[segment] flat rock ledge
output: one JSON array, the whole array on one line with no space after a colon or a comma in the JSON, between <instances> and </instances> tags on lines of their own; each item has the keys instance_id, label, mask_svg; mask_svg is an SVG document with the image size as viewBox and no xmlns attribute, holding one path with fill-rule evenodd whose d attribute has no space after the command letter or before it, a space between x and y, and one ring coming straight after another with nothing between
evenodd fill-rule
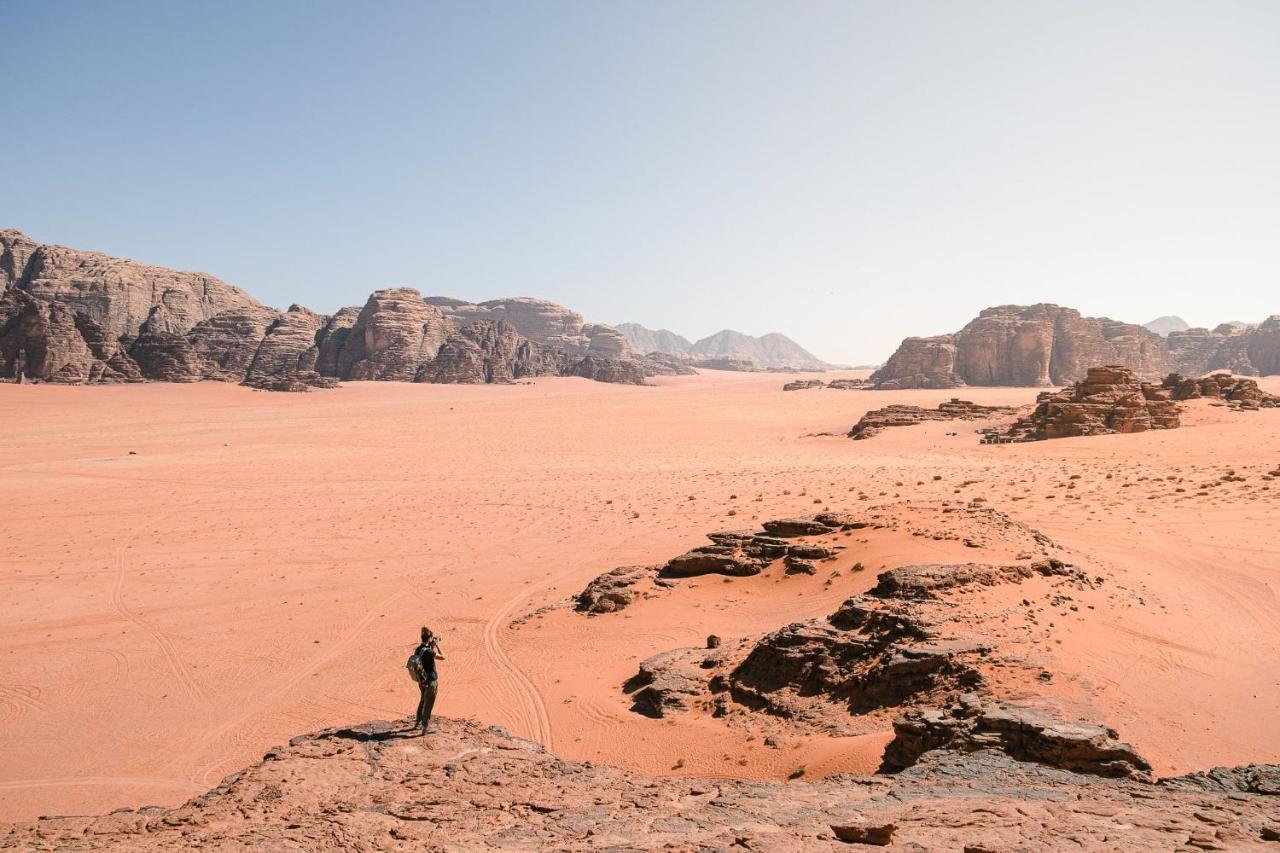
<instances>
[{"instance_id":1,"label":"flat rock ledge","mask_svg":"<svg viewBox=\"0 0 1280 853\"><path fill-rule=\"evenodd\" d=\"M1253 765L1149 783L1093 777L1017 761L1000 751L937 752L896 776L838 776L826 780L785 782L651 777L609 766L563 760L502 729L459 720L439 719L439 733L425 738L407 736L409 720L334 728L295 738L207 792L176 808L120 808L107 815L45 818L28 823L0 824L0 849L34 851L241 849L401 851L540 850L575 851L837 851L870 844L894 850L1045 851L1073 848L1142 851L1271 849L1277 826L1277 799L1249 780L1273 779L1280 768Z\"/></svg>"}]
</instances>

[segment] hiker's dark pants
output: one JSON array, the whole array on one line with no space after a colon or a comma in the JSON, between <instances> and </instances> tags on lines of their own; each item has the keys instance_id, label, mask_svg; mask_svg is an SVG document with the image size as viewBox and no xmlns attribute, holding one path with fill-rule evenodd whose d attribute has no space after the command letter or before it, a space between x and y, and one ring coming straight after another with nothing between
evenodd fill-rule
<instances>
[{"instance_id":1,"label":"hiker's dark pants","mask_svg":"<svg viewBox=\"0 0 1280 853\"><path fill-rule=\"evenodd\" d=\"M416 718L417 724L424 729L428 728L438 690L438 681L434 679L427 682L420 682L420 700L417 707Z\"/></svg>"}]
</instances>

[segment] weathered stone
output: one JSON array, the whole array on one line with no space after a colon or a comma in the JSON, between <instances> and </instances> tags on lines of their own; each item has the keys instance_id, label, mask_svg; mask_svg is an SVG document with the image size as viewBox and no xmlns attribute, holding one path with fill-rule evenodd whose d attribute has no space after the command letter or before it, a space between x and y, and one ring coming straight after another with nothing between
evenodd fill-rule
<instances>
[{"instance_id":1,"label":"weathered stone","mask_svg":"<svg viewBox=\"0 0 1280 853\"><path fill-rule=\"evenodd\" d=\"M633 356L634 360L639 363L643 372L646 377L661 376L696 375L697 371L692 366L688 359L684 357L656 352L650 352L646 354Z\"/></svg>"},{"instance_id":2,"label":"weathered stone","mask_svg":"<svg viewBox=\"0 0 1280 853\"><path fill-rule=\"evenodd\" d=\"M822 535L831 533L837 530L835 526L824 523L813 517L796 517L766 521L762 524L764 530L777 536L788 537Z\"/></svg>"},{"instance_id":3,"label":"weathered stone","mask_svg":"<svg viewBox=\"0 0 1280 853\"><path fill-rule=\"evenodd\" d=\"M706 686L698 665L703 656L703 649L676 649L655 655L641 662L637 673L624 686L624 690L632 695L633 710L646 716L660 718L689 711L691 700L705 692Z\"/></svg>"},{"instance_id":4,"label":"weathered stone","mask_svg":"<svg viewBox=\"0 0 1280 853\"><path fill-rule=\"evenodd\" d=\"M1102 725L1064 720L1042 710L993 701L984 702L968 695L950 709L911 709L894 721L895 739L885 748L883 768L891 771L910 766L926 751L941 749L964 751L999 748L1017 760L1034 761L1064 770L1109 777L1139 776L1148 773L1151 767L1129 744L1120 742L1114 730Z\"/></svg>"},{"instance_id":5,"label":"weathered stone","mask_svg":"<svg viewBox=\"0 0 1280 853\"><path fill-rule=\"evenodd\" d=\"M521 378L557 374L558 358L539 345L519 335L514 328L504 321L483 320L472 323L448 337L434 358L419 367L414 381L438 383L509 383Z\"/></svg>"},{"instance_id":6,"label":"weathered stone","mask_svg":"<svg viewBox=\"0 0 1280 853\"><path fill-rule=\"evenodd\" d=\"M831 829L836 838L843 842L877 846L887 846L891 843L896 827L894 823L883 823L879 824L831 824Z\"/></svg>"},{"instance_id":7,"label":"weathered stone","mask_svg":"<svg viewBox=\"0 0 1280 853\"><path fill-rule=\"evenodd\" d=\"M1140 432L1155 429L1172 429L1180 426L1180 409L1165 389L1140 382L1128 368L1116 366L1090 368L1084 380L1060 391L1042 393L1033 412L999 435L1001 440L1028 441L1068 437Z\"/></svg>"},{"instance_id":8,"label":"weathered stone","mask_svg":"<svg viewBox=\"0 0 1280 853\"><path fill-rule=\"evenodd\" d=\"M197 324L186 335L187 342L203 362L202 378L238 382L245 378L269 327L277 320L277 313L267 308L253 306L227 310Z\"/></svg>"},{"instance_id":9,"label":"weathered stone","mask_svg":"<svg viewBox=\"0 0 1280 853\"><path fill-rule=\"evenodd\" d=\"M417 290L410 288L389 288L372 293L346 338L337 359L338 378L357 380L377 380L414 381L422 364L435 358L447 338L456 328L439 309L425 302Z\"/></svg>"},{"instance_id":10,"label":"weathered stone","mask_svg":"<svg viewBox=\"0 0 1280 853\"><path fill-rule=\"evenodd\" d=\"M176 271L91 252L44 244L32 249L32 242L18 232L6 231L0 258L1 277L44 303L60 303L72 313L88 316L112 337L138 334L156 306L164 306L168 327L153 331L185 333L198 323L230 309L262 307L246 293L207 274Z\"/></svg>"},{"instance_id":11,"label":"weathered stone","mask_svg":"<svg viewBox=\"0 0 1280 853\"><path fill-rule=\"evenodd\" d=\"M871 380L878 389L925 388L949 388L964 385L1066 385L1084 378L1088 367L1104 363L1125 366L1141 379L1153 380L1170 370L1196 376L1219 369L1246 375L1272 375L1280 373L1280 314L1250 328L1224 324L1213 330L1201 328L1169 331L1166 338L1143 327L1103 318L1085 318L1075 310L1049 304L1026 306L1000 306L986 309L958 333L930 338L907 338Z\"/></svg>"},{"instance_id":12,"label":"weathered stone","mask_svg":"<svg viewBox=\"0 0 1280 853\"><path fill-rule=\"evenodd\" d=\"M957 398L953 398L934 409L926 409L912 405L896 404L867 412L849 432L849 437L859 441L876 436L886 428L916 425L925 421L974 420L1012 414L1017 410L1012 407L1002 406L985 406Z\"/></svg>"},{"instance_id":13,"label":"weathered stone","mask_svg":"<svg viewBox=\"0 0 1280 853\"><path fill-rule=\"evenodd\" d=\"M608 383L643 385L645 377L644 369L640 363L630 358L620 359L588 355L570 364L562 371L563 375L580 377Z\"/></svg>"},{"instance_id":14,"label":"weathered stone","mask_svg":"<svg viewBox=\"0 0 1280 853\"><path fill-rule=\"evenodd\" d=\"M625 608L634 602L638 596L636 585L647 579L653 578L657 568L640 566L623 566L601 575L592 580L575 598L575 611L591 614L598 614L615 612Z\"/></svg>"}]
</instances>

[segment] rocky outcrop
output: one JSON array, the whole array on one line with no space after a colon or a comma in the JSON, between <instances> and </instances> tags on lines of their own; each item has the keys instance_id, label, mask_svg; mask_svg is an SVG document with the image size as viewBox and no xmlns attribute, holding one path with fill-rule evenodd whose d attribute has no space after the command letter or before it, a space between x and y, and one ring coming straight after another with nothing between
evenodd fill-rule
<instances>
[{"instance_id":1,"label":"rocky outcrop","mask_svg":"<svg viewBox=\"0 0 1280 853\"><path fill-rule=\"evenodd\" d=\"M1033 761L1064 770L1107 777L1145 777L1152 768L1130 744L1122 742L1114 729L1094 723L1064 720L1042 710L995 701L983 701L974 694L965 694L947 709L933 708L912 709L894 721L894 739L886 746L882 769L892 772L911 766L927 751L939 749L966 752L997 748L1018 761Z\"/></svg>"},{"instance_id":2,"label":"rocky outcrop","mask_svg":"<svg viewBox=\"0 0 1280 853\"><path fill-rule=\"evenodd\" d=\"M571 360L562 371L562 375L574 376L609 383L641 385L645 384L645 374L642 365L632 358L620 359L588 355L576 361Z\"/></svg>"},{"instance_id":3,"label":"rocky outcrop","mask_svg":"<svg viewBox=\"0 0 1280 853\"><path fill-rule=\"evenodd\" d=\"M915 405L896 404L867 412L849 432L848 436L856 440L864 440L875 436L887 428L915 425L927 421L964 420L977 420L1013 414L1016 408L1003 406L986 406L955 398L941 404L935 409L926 409Z\"/></svg>"},{"instance_id":4,"label":"rocky outcrop","mask_svg":"<svg viewBox=\"0 0 1280 853\"><path fill-rule=\"evenodd\" d=\"M638 566L623 566L601 575L592 580L574 599L574 609L578 612L594 615L616 612L626 608L639 597L640 592L637 588L641 583L653 579L658 571L658 567Z\"/></svg>"},{"instance_id":5,"label":"rocky outcrop","mask_svg":"<svg viewBox=\"0 0 1280 853\"><path fill-rule=\"evenodd\" d=\"M704 679L698 661L706 656L706 652L699 649L676 649L653 656L641 662L637 673L624 686L624 691L631 694L633 711L654 718L661 718L688 711L693 700L705 691Z\"/></svg>"},{"instance_id":6,"label":"rocky outcrop","mask_svg":"<svg viewBox=\"0 0 1280 853\"><path fill-rule=\"evenodd\" d=\"M1161 779L1158 784L1169 789L1187 791L1208 791L1232 794L1255 794L1267 796L1280 796L1280 765L1251 764L1234 767L1218 767L1205 771L1194 772L1183 776Z\"/></svg>"},{"instance_id":7,"label":"rocky outcrop","mask_svg":"<svg viewBox=\"0 0 1280 853\"><path fill-rule=\"evenodd\" d=\"M424 301L417 290L410 288L388 288L371 294L346 338L336 360L337 375L341 378L356 380L371 380L414 381L422 364L435 358L443 344L456 327L446 319L442 311Z\"/></svg>"},{"instance_id":8,"label":"rocky outcrop","mask_svg":"<svg viewBox=\"0 0 1280 853\"><path fill-rule=\"evenodd\" d=\"M724 531L707 535L713 544L695 548L670 560L662 567L661 574L667 577L685 577L708 574L719 574L731 576L748 576L758 574L776 560L784 558L808 561L830 558L838 549L789 542L788 538L830 534L843 529L851 529L859 524L829 515L767 521L763 524L764 532L742 531Z\"/></svg>"},{"instance_id":9,"label":"rocky outcrop","mask_svg":"<svg viewBox=\"0 0 1280 853\"><path fill-rule=\"evenodd\" d=\"M237 382L245 379L270 326L277 321L278 313L263 307L248 307L225 311L199 323L185 336L188 343L203 362L201 378Z\"/></svg>"},{"instance_id":10,"label":"rocky outcrop","mask_svg":"<svg viewBox=\"0 0 1280 853\"><path fill-rule=\"evenodd\" d=\"M75 315L64 306L43 303L18 290L10 288L0 298L0 374L6 377L38 379L47 381L76 382L88 381L100 364L77 328Z\"/></svg>"},{"instance_id":11,"label":"rocky outcrop","mask_svg":"<svg viewBox=\"0 0 1280 853\"><path fill-rule=\"evenodd\" d=\"M666 354L659 352L651 352L633 357L639 363L645 377L661 376L696 375L697 371L686 358Z\"/></svg>"},{"instance_id":12,"label":"rocky outcrop","mask_svg":"<svg viewBox=\"0 0 1280 853\"><path fill-rule=\"evenodd\" d=\"M21 232L11 229L0 229L0 294L24 279L32 255L39 249L39 245Z\"/></svg>"},{"instance_id":13,"label":"rocky outcrop","mask_svg":"<svg viewBox=\"0 0 1280 853\"><path fill-rule=\"evenodd\" d=\"M1224 324L1211 331L1202 328L1178 329L1163 323L1161 332L1105 318L1082 317L1077 310L1050 304L989 307L957 333L928 338L908 338L871 380L881 390L912 388L952 388L964 385L991 386L1028 386L1063 385L1083 379L1088 367L1110 363L1131 369L1140 379L1154 380L1171 370L1194 376L1217 369L1248 375L1280 374L1280 314L1253 328Z\"/></svg>"},{"instance_id":14,"label":"rocky outcrop","mask_svg":"<svg viewBox=\"0 0 1280 853\"><path fill-rule=\"evenodd\" d=\"M692 359L691 364L696 368L737 372L754 372L760 369L754 361L745 358L723 357L699 357Z\"/></svg>"},{"instance_id":15,"label":"rocky outcrop","mask_svg":"<svg viewBox=\"0 0 1280 853\"><path fill-rule=\"evenodd\" d=\"M1200 378L1188 378L1174 373L1165 378L1162 385L1174 400L1187 400L1205 398L1221 400L1236 408L1251 410L1280 407L1280 396L1263 391L1254 380L1223 373Z\"/></svg>"},{"instance_id":16,"label":"rocky outcrop","mask_svg":"<svg viewBox=\"0 0 1280 853\"><path fill-rule=\"evenodd\" d=\"M542 300L508 299L475 305L444 298L424 300L415 289L393 288L374 292L362 308L345 308L328 318L296 305L282 313L263 306L241 291L202 273L185 273L61 247L39 245L15 230L0 231L0 377L71 383L150 380L185 382L207 379L240 382L260 389L293 390L334 386L337 379L436 382L509 382L525 376L581 376L606 382L644 384L645 366L632 358L623 335L611 327L588 324L570 310Z\"/></svg>"},{"instance_id":17,"label":"rocky outcrop","mask_svg":"<svg viewBox=\"0 0 1280 853\"><path fill-rule=\"evenodd\" d=\"M884 365L871 375L871 384L878 390L919 389L948 389L961 387L967 383L956 371L957 347L954 335L934 337L912 337L905 339Z\"/></svg>"},{"instance_id":18,"label":"rocky outcrop","mask_svg":"<svg viewBox=\"0 0 1280 853\"><path fill-rule=\"evenodd\" d=\"M919 703L947 703L986 684L981 668L997 643L952 625L947 598L968 586L1020 583L1034 577L1058 577L1076 584L1089 582L1079 571L1054 559L1028 565L948 565L908 566L880 573L877 587L868 594L851 598L824 620L794 623L764 636L721 682L736 703L786 718L818 719L813 710L814 697L843 706L856 715Z\"/></svg>"},{"instance_id":19,"label":"rocky outcrop","mask_svg":"<svg viewBox=\"0 0 1280 853\"><path fill-rule=\"evenodd\" d=\"M448 338L432 361L424 363L419 369L415 381L441 383L509 383L525 377L555 375L560 371L557 355L520 335L506 321L482 320L468 325Z\"/></svg>"},{"instance_id":20,"label":"rocky outcrop","mask_svg":"<svg viewBox=\"0 0 1280 853\"><path fill-rule=\"evenodd\" d=\"M44 244L32 249L32 241L15 231L5 231L3 240L5 276L16 275L11 284L43 302L63 305L73 313L89 317L113 337L138 334L156 306L163 306L169 327L159 331L184 333L200 322L231 309L262 308L250 295L207 274L177 271L91 252Z\"/></svg>"},{"instance_id":21,"label":"rocky outcrop","mask_svg":"<svg viewBox=\"0 0 1280 853\"><path fill-rule=\"evenodd\" d=\"M495 726L440 717L437 735L409 737L410 720L374 722L299 735L180 807L124 807L106 815L47 818L27 823L0 824L0 848L31 851L92 850L280 849L301 850L735 850L826 853L888 843L900 850L1047 851L1069 846L1085 850L1264 849L1277 830L1274 795L1173 780L1104 779L1013 759L1001 750L933 751L898 775L841 775L828 780L784 782L651 776L602 764L567 760ZM1219 778L1263 778L1278 768L1258 765L1209 771Z\"/></svg>"},{"instance_id":22,"label":"rocky outcrop","mask_svg":"<svg viewBox=\"0 0 1280 853\"><path fill-rule=\"evenodd\" d=\"M343 308L327 319L316 336L316 358L314 368L321 375L335 377L340 376L339 367L339 358L345 348L347 340L361 313L361 307L349 306Z\"/></svg>"},{"instance_id":23,"label":"rocky outcrop","mask_svg":"<svg viewBox=\"0 0 1280 853\"><path fill-rule=\"evenodd\" d=\"M629 359L632 352L625 335L617 329L606 325L586 323L582 316L565 307L546 300L531 298L505 298L474 304L445 297L431 297L427 301L463 327L479 321L504 321L525 338L563 353L574 361L589 356L606 359Z\"/></svg>"},{"instance_id":24,"label":"rocky outcrop","mask_svg":"<svg viewBox=\"0 0 1280 853\"><path fill-rule=\"evenodd\" d=\"M826 388L832 390L859 390L867 387L867 380L856 378L845 378L843 379L835 379L828 382L819 379L797 380L785 383L782 390L787 391L818 389Z\"/></svg>"},{"instance_id":25,"label":"rocky outcrop","mask_svg":"<svg viewBox=\"0 0 1280 853\"><path fill-rule=\"evenodd\" d=\"M246 382L250 384L257 382L268 382L273 379L292 378L303 376L318 375L319 335L330 319L294 304L285 312L273 318L247 369Z\"/></svg>"},{"instance_id":26,"label":"rocky outcrop","mask_svg":"<svg viewBox=\"0 0 1280 853\"><path fill-rule=\"evenodd\" d=\"M1156 429L1172 429L1180 426L1180 410L1169 389L1139 381L1131 370L1117 366L1089 368L1086 379L1060 391L1040 393L1035 409L998 436L1003 441L1031 441L1057 438L1141 432Z\"/></svg>"}]
</instances>

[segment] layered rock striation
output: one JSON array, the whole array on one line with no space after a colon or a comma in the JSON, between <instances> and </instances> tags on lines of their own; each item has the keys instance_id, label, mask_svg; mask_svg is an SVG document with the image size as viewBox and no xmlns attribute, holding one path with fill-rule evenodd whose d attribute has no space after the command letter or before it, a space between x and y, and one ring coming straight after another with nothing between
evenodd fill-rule
<instances>
[{"instance_id":1,"label":"layered rock striation","mask_svg":"<svg viewBox=\"0 0 1280 853\"><path fill-rule=\"evenodd\" d=\"M1173 400L1171 391L1161 386L1139 381L1132 370L1117 366L1089 368L1085 379L1059 391L1040 393L1035 409L1001 434L1004 440L1029 441L1070 437L1142 432L1157 429L1172 429L1180 426L1180 408Z\"/></svg>"},{"instance_id":2,"label":"layered rock striation","mask_svg":"<svg viewBox=\"0 0 1280 853\"><path fill-rule=\"evenodd\" d=\"M1171 370L1193 375L1223 369L1246 375L1280 374L1280 314L1253 328L1225 324L1215 329L1172 329L1164 334L1141 326L1103 318L1082 317L1078 311L1049 303L1026 306L1008 305L985 309L960 331L949 335L907 338L871 379L878 389L929 388L954 388L966 385L989 386L1030 386L1063 385L1083 379L1088 367L1106 363L1127 367L1141 378L1153 381Z\"/></svg>"},{"instance_id":3,"label":"layered rock striation","mask_svg":"<svg viewBox=\"0 0 1280 853\"><path fill-rule=\"evenodd\" d=\"M475 305L447 298L424 298L410 287L376 290L362 307L347 307L328 317L295 305L283 313L264 306L242 291L203 273L186 273L62 247L39 245L18 231L0 230L0 378L70 383L142 381L230 381L275 391L334 386L338 380L385 380L442 383L504 383L535 376L580 376L605 382L643 384L647 365L633 358L624 336L610 327L588 324L572 311L544 300L504 299Z\"/></svg>"}]
</instances>

